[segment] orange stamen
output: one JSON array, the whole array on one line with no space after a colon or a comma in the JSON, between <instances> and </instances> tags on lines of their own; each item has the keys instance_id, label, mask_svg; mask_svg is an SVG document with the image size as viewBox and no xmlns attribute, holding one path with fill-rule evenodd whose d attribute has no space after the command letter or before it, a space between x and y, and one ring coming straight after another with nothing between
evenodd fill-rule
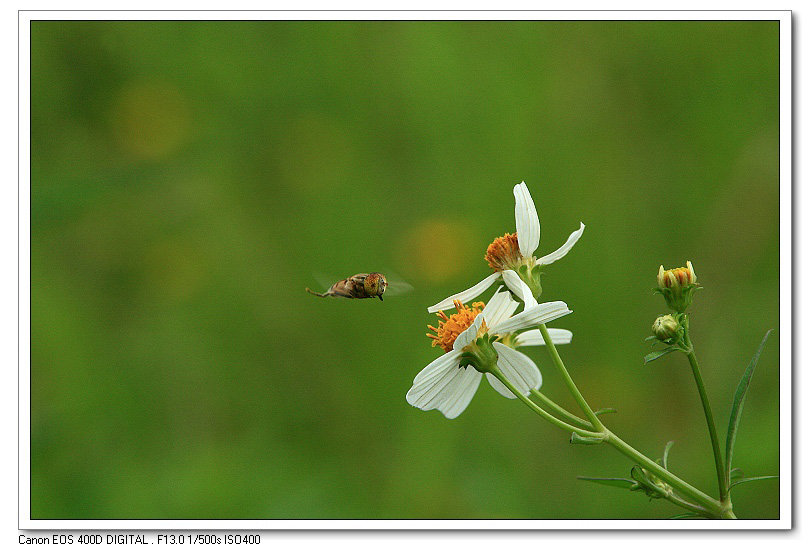
<instances>
[{"instance_id":1,"label":"orange stamen","mask_svg":"<svg viewBox=\"0 0 810 550\"><path fill-rule=\"evenodd\" d=\"M427 332L427 336L433 339L432 346L439 346L446 352L452 351L454 343L459 334L471 326L475 318L483 309L485 305L483 302L474 302L471 307L463 305L460 301L456 300L453 302L457 312L448 317L443 311L439 311L437 315L440 319L438 328L428 325L428 328L436 333L436 336Z\"/></svg>"},{"instance_id":2,"label":"orange stamen","mask_svg":"<svg viewBox=\"0 0 810 550\"><path fill-rule=\"evenodd\" d=\"M508 234L497 238L488 246L485 258L492 269L497 272L513 268L521 262L522 258L520 251L516 233Z\"/></svg>"}]
</instances>

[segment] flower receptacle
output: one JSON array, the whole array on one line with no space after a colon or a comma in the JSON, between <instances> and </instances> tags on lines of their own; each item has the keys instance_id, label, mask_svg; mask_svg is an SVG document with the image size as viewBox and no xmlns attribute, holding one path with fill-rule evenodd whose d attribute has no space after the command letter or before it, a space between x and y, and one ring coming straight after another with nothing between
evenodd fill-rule
<instances>
[{"instance_id":1,"label":"flower receptacle","mask_svg":"<svg viewBox=\"0 0 810 550\"><path fill-rule=\"evenodd\" d=\"M494 335L485 334L477 338L465 348L460 361L460 367L472 366L478 371L482 373L492 372L497 369L498 354L492 343L497 339Z\"/></svg>"}]
</instances>

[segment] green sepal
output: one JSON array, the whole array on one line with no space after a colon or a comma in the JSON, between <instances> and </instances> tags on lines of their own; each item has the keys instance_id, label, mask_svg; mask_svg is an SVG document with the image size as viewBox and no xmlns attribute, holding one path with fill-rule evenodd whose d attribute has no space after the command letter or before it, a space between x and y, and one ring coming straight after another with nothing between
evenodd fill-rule
<instances>
[{"instance_id":1,"label":"green sepal","mask_svg":"<svg viewBox=\"0 0 810 550\"><path fill-rule=\"evenodd\" d=\"M662 466L666 469L668 470L668 466L667 464L668 459L668 455L671 449L675 442L673 441L669 441L666 445L664 451L662 459Z\"/></svg>"},{"instance_id":2,"label":"green sepal","mask_svg":"<svg viewBox=\"0 0 810 550\"><path fill-rule=\"evenodd\" d=\"M741 414L748 388L756 365L766 342L772 330L768 330L760 345L744 373L735 393L732 406L727 434L726 449L726 463L727 481L730 481L730 473L732 462L732 456Z\"/></svg>"},{"instance_id":3,"label":"green sepal","mask_svg":"<svg viewBox=\"0 0 810 550\"><path fill-rule=\"evenodd\" d=\"M569 442L573 444L595 445L601 443L604 439L600 437L593 437L581 436L574 432L572 432Z\"/></svg>"},{"instance_id":4,"label":"green sepal","mask_svg":"<svg viewBox=\"0 0 810 550\"><path fill-rule=\"evenodd\" d=\"M631 489L639 484L631 479L621 478L600 478L581 476L577 476L577 479L588 481L602 485L622 488L625 489Z\"/></svg>"},{"instance_id":5,"label":"green sepal","mask_svg":"<svg viewBox=\"0 0 810 550\"><path fill-rule=\"evenodd\" d=\"M644 363L645 365L669 353L676 351L682 351L681 348L675 346L671 346L665 349L653 352L647 354L644 358Z\"/></svg>"},{"instance_id":6,"label":"green sepal","mask_svg":"<svg viewBox=\"0 0 810 550\"><path fill-rule=\"evenodd\" d=\"M616 409L612 408L601 408L593 413L597 416L604 414L615 413L617 413Z\"/></svg>"},{"instance_id":7,"label":"green sepal","mask_svg":"<svg viewBox=\"0 0 810 550\"><path fill-rule=\"evenodd\" d=\"M769 479L777 479L780 476L772 475L770 476L760 476L745 478L740 479L733 483L729 484L729 490L734 487L742 483L745 483L751 481L755 481Z\"/></svg>"},{"instance_id":8,"label":"green sepal","mask_svg":"<svg viewBox=\"0 0 810 550\"><path fill-rule=\"evenodd\" d=\"M647 476L642 468L636 465L631 470L631 476L636 482L637 480L639 487L630 489L636 491L641 490L652 499L653 498L665 498L667 494L665 490L648 477Z\"/></svg>"}]
</instances>

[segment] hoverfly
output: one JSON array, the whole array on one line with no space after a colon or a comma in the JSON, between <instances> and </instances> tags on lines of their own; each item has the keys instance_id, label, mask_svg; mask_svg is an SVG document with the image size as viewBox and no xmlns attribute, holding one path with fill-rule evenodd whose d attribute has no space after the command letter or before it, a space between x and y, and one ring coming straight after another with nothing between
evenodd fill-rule
<instances>
[{"instance_id":1,"label":"hoverfly","mask_svg":"<svg viewBox=\"0 0 810 550\"><path fill-rule=\"evenodd\" d=\"M374 272L357 274L339 281L333 284L324 293L318 293L306 287L306 291L314 295L321 297L340 297L361 299L378 297L382 302L383 296L389 286L389 282L385 276L380 273ZM397 294L409 291L412 287L406 283L398 281L391 285L393 294Z\"/></svg>"}]
</instances>

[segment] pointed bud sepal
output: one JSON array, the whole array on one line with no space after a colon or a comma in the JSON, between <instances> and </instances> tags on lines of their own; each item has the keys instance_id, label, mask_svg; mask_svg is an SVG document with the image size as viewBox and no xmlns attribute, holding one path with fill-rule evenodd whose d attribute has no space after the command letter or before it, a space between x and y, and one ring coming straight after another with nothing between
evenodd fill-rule
<instances>
[{"instance_id":1,"label":"pointed bud sepal","mask_svg":"<svg viewBox=\"0 0 810 550\"><path fill-rule=\"evenodd\" d=\"M687 261L687 266L679 268L664 270L663 265L659 266L659 271L657 279L658 286L654 291L663 295L669 307L673 310L679 313L683 313L691 304L694 293L702 287L698 285L696 275L693 267L690 261Z\"/></svg>"},{"instance_id":2,"label":"pointed bud sepal","mask_svg":"<svg viewBox=\"0 0 810 550\"><path fill-rule=\"evenodd\" d=\"M497 339L497 336L484 333L467 346L461 356L460 363L460 367L472 366L478 371L482 373L493 372L497 367L498 354L492 343Z\"/></svg>"}]
</instances>

